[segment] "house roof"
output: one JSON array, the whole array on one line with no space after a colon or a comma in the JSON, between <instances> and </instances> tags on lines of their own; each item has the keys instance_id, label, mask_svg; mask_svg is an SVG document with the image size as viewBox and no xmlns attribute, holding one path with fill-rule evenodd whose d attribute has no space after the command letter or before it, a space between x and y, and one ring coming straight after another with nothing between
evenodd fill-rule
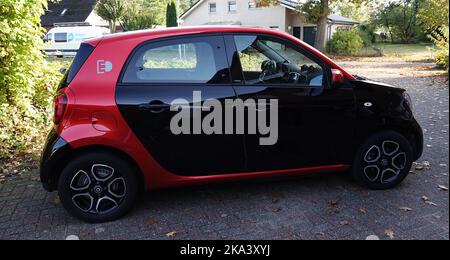
<instances>
[{"instance_id":1,"label":"house roof","mask_svg":"<svg viewBox=\"0 0 450 260\"><path fill-rule=\"evenodd\" d=\"M45 27L52 27L56 23L66 23L85 22L88 17L95 8L96 0L62 0L58 2L48 2L48 9L45 14L41 18L42 25Z\"/></svg>"},{"instance_id":2,"label":"house roof","mask_svg":"<svg viewBox=\"0 0 450 260\"><path fill-rule=\"evenodd\" d=\"M358 24L358 22L356 22L349 18L334 14L330 14L328 18L331 22L335 23L354 24ZM305 2L304 0L278 0L279 4L284 7L293 10L297 10L298 7L300 3ZM194 4L182 14L181 13L180 19L183 19L198 7L201 3L205 1L206 0L199 0Z\"/></svg>"},{"instance_id":3,"label":"house roof","mask_svg":"<svg viewBox=\"0 0 450 260\"><path fill-rule=\"evenodd\" d=\"M358 24L359 23L349 18L345 17L336 14L332 14L328 16L328 18L331 22L338 23L354 24Z\"/></svg>"}]
</instances>

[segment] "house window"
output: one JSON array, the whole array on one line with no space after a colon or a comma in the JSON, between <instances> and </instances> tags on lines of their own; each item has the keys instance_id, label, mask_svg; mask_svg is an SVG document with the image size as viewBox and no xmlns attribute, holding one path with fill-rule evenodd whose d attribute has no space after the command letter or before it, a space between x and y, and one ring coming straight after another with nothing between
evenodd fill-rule
<instances>
[{"instance_id":1,"label":"house window","mask_svg":"<svg viewBox=\"0 0 450 260\"><path fill-rule=\"evenodd\" d=\"M228 12L233 13L237 12L237 2L235 1L229 1L228 4Z\"/></svg>"},{"instance_id":2,"label":"house window","mask_svg":"<svg viewBox=\"0 0 450 260\"><path fill-rule=\"evenodd\" d=\"M209 3L209 13L216 13L217 11L217 4L215 3Z\"/></svg>"},{"instance_id":3,"label":"house window","mask_svg":"<svg viewBox=\"0 0 450 260\"><path fill-rule=\"evenodd\" d=\"M258 1L252 0L254 1L249 1L248 3L248 7L251 11L251 9L261 8L262 6L260 1Z\"/></svg>"}]
</instances>

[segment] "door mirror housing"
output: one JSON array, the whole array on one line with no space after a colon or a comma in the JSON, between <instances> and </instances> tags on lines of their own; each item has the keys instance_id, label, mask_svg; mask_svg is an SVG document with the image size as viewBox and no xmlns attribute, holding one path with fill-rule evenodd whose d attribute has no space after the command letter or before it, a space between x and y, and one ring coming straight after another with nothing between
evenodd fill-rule
<instances>
[{"instance_id":1,"label":"door mirror housing","mask_svg":"<svg viewBox=\"0 0 450 260\"><path fill-rule=\"evenodd\" d=\"M345 83L345 77L344 75L340 70L336 69L332 69L332 86L337 86Z\"/></svg>"}]
</instances>

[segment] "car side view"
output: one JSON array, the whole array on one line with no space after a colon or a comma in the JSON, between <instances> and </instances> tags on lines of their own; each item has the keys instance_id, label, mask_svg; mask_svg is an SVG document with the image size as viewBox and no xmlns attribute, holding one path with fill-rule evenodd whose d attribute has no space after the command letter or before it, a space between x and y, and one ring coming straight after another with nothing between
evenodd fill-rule
<instances>
[{"instance_id":1,"label":"car side view","mask_svg":"<svg viewBox=\"0 0 450 260\"><path fill-rule=\"evenodd\" d=\"M50 134L41 159L41 181L47 191L58 191L62 204L73 216L88 222L105 222L120 218L130 210L140 191L181 186L331 172L350 171L357 183L370 189L390 189L401 183L407 176L413 162L420 158L423 148L423 132L413 115L412 101L405 90L350 74L324 55L293 36L269 29L245 27L187 27L170 29L142 31L109 35L85 41L60 84L55 100L54 127ZM231 99L276 100L277 118L277 140L269 145L261 145L260 136L247 132L240 134L217 134L220 129L213 133L174 134L172 120L177 113L172 106L174 100L188 100L187 108L192 111L196 110L195 95L201 92L201 101L213 100L224 105ZM249 117L242 117L246 125L251 123ZM270 106L265 110L273 111L276 107Z\"/></svg>"}]
</instances>

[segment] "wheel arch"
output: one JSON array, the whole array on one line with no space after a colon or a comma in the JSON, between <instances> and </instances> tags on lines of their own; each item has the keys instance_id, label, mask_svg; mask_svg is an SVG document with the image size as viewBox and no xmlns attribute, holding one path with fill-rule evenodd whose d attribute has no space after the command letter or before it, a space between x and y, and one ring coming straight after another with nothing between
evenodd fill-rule
<instances>
[{"instance_id":1,"label":"wheel arch","mask_svg":"<svg viewBox=\"0 0 450 260\"><path fill-rule=\"evenodd\" d=\"M371 136L377 133L384 131L392 131L396 132L400 134L406 138L410 144L413 150L413 154L415 155L414 161L418 160L421 157L423 148L423 135L421 131L416 129L409 124L405 124L403 125L393 122L386 121L386 123L382 125L376 126L370 129L358 134L356 140L356 144L353 150L353 158L361 145Z\"/></svg>"},{"instance_id":2,"label":"wheel arch","mask_svg":"<svg viewBox=\"0 0 450 260\"><path fill-rule=\"evenodd\" d=\"M121 158L127 162L133 169L138 178L140 188L140 192L145 190L145 182L144 177L140 168L133 158L126 153L116 148L110 146L102 145L91 145L73 149L60 160L55 164L54 168L50 177L52 185L50 187L52 191L57 190L57 185L59 181L59 177L64 169L70 161L79 156L85 154L93 152L103 152L113 154Z\"/></svg>"}]
</instances>

